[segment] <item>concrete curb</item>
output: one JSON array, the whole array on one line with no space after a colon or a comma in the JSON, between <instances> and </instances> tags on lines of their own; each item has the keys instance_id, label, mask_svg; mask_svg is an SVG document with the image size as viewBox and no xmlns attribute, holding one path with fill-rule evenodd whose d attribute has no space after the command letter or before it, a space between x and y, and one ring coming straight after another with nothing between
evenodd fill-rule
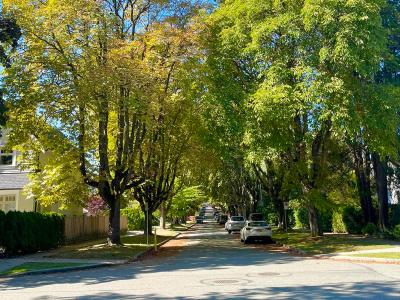
<instances>
[{"instance_id":1,"label":"concrete curb","mask_svg":"<svg viewBox=\"0 0 400 300\"><path fill-rule=\"evenodd\" d=\"M62 273L73 271L87 270L92 269L106 267L118 266L125 265L135 262L148 255L154 252L154 244L145 250L137 254L132 258L123 262L111 263L113 262L101 263L89 263L85 265L79 266L68 267L49 269L38 270L30 271L18 274L10 275L0 275L0 278L13 278L22 276L37 275L43 274ZM180 232L173 236L157 244L157 248L158 248L170 241L174 239L184 232L185 232L197 224L192 224L191 226L187 227L184 231Z\"/></svg>"},{"instance_id":2,"label":"concrete curb","mask_svg":"<svg viewBox=\"0 0 400 300\"><path fill-rule=\"evenodd\" d=\"M79 266L68 267L49 269L38 270L30 271L18 274L8 275L0 275L0 278L12 278L30 275L48 274L57 273L61 273L73 271L85 270L99 268L104 267L117 266L127 264L127 262L122 262L124 263L118 262L120 263L102 263L90 264Z\"/></svg>"}]
</instances>

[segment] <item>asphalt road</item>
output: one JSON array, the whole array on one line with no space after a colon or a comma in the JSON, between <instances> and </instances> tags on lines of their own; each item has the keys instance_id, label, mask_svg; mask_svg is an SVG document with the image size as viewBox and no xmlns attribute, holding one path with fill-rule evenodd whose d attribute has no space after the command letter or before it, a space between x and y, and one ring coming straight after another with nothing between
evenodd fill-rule
<instances>
[{"instance_id":1,"label":"asphalt road","mask_svg":"<svg viewBox=\"0 0 400 300\"><path fill-rule=\"evenodd\" d=\"M263 245L241 245L238 235L229 235L216 225L197 225L193 231L182 234L180 238L172 243L158 256L139 262L122 266L66 273L18 277L0 281L0 299L170 299L287 299L400 299L400 265L364 264L297 257L274 251Z\"/></svg>"}]
</instances>

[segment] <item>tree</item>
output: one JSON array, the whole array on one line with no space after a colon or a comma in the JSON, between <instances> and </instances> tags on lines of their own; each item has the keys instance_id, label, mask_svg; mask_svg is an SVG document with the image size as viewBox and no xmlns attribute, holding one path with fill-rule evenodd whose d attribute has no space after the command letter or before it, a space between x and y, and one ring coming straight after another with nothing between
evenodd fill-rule
<instances>
[{"instance_id":1,"label":"tree","mask_svg":"<svg viewBox=\"0 0 400 300\"><path fill-rule=\"evenodd\" d=\"M70 140L79 159L79 169L84 182L97 190L109 207L109 243L120 244L120 218L121 198L133 188L146 182L138 168L147 148L147 122L152 116L149 111L156 106L155 96L160 85L153 86L157 70L146 59L149 53L157 53L156 49L147 49L146 34L148 30L154 30L165 21L178 23L188 18L185 8L186 1L61 1L36 2L27 0L4 1L4 7L17 21L24 35L23 51L11 57L13 65L6 73L7 91L11 103L10 122L12 128L11 139L15 144L21 143L33 134L40 143L46 139L49 130L55 130Z\"/></svg>"}]
</instances>

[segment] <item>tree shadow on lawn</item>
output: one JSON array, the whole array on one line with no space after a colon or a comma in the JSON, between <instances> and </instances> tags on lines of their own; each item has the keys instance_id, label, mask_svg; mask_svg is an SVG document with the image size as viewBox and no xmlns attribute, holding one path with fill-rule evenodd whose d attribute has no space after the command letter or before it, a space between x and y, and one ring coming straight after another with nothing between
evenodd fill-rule
<instances>
[{"instance_id":1,"label":"tree shadow on lawn","mask_svg":"<svg viewBox=\"0 0 400 300\"><path fill-rule=\"evenodd\" d=\"M109 299L177 299L181 300L186 299L231 299L235 300L242 299L308 299L375 299L399 299L400 295L400 288L397 282L365 281L367 282L350 282L345 284L311 285L288 286L257 288L253 288L250 286L242 287L237 290L228 291L226 286L220 288L225 292L217 292L205 293L200 296L177 296L169 297L154 293L148 294L137 294L133 291L127 290L121 290L118 292L100 292L79 297L63 298L64 299L90 299L94 300ZM53 299L54 297L45 296L34 298L36 300Z\"/></svg>"}]
</instances>

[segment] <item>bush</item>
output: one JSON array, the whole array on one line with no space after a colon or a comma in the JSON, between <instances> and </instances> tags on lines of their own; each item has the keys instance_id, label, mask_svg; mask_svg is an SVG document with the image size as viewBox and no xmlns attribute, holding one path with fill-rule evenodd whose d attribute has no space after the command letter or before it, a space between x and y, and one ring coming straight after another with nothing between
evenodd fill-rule
<instances>
[{"instance_id":1,"label":"bush","mask_svg":"<svg viewBox=\"0 0 400 300\"><path fill-rule=\"evenodd\" d=\"M319 226L323 233L324 232L331 232L332 230L332 212L330 211L319 211L318 218L318 222Z\"/></svg>"},{"instance_id":2,"label":"bush","mask_svg":"<svg viewBox=\"0 0 400 300\"><path fill-rule=\"evenodd\" d=\"M309 229L309 222L308 211L307 209L303 207L300 207L294 210L295 224L295 228Z\"/></svg>"},{"instance_id":3,"label":"bush","mask_svg":"<svg viewBox=\"0 0 400 300\"><path fill-rule=\"evenodd\" d=\"M144 214L139 207L132 207L134 208L129 208L121 209L121 215L127 216L128 226L128 230L139 230L144 229L145 219Z\"/></svg>"},{"instance_id":4,"label":"bush","mask_svg":"<svg viewBox=\"0 0 400 300\"><path fill-rule=\"evenodd\" d=\"M394 238L400 240L400 224L398 225L396 225L393 230L393 234Z\"/></svg>"},{"instance_id":5,"label":"bush","mask_svg":"<svg viewBox=\"0 0 400 300\"><path fill-rule=\"evenodd\" d=\"M5 214L4 212L0 210L0 248L2 244L3 246L3 239L5 230L4 226L5 220Z\"/></svg>"},{"instance_id":6,"label":"bush","mask_svg":"<svg viewBox=\"0 0 400 300\"><path fill-rule=\"evenodd\" d=\"M4 217L3 232L1 241L1 247L4 248L7 254L18 254L31 253L55 248L62 244L64 240L64 216L59 214L51 213L47 213L43 214L34 212L27 212L9 211Z\"/></svg>"},{"instance_id":7,"label":"bush","mask_svg":"<svg viewBox=\"0 0 400 300\"><path fill-rule=\"evenodd\" d=\"M400 224L400 205L398 204L394 204L396 205L391 205L389 211L391 217L390 218L390 224L393 229L395 226Z\"/></svg>"},{"instance_id":8,"label":"bush","mask_svg":"<svg viewBox=\"0 0 400 300\"><path fill-rule=\"evenodd\" d=\"M145 226L145 216L140 207L141 206L133 206L135 207L124 208L126 209L121 209L121 215L127 216L128 224L128 230L143 230ZM159 220L156 213L153 213L153 216L152 225L155 226L159 225Z\"/></svg>"},{"instance_id":9,"label":"bush","mask_svg":"<svg viewBox=\"0 0 400 300\"><path fill-rule=\"evenodd\" d=\"M345 223L343 221L343 212L339 211L334 211L332 215L332 231L335 233L346 233L347 231Z\"/></svg>"},{"instance_id":10,"label":"bush","mask_svg":"<svg viewBox=\"0 0 400 300\"><path fill-rule=\"evenodd\" d=\"M372 223L368 223L367 225L362 228L362 234L367 235L375 235L378 231L378 229L376 225Z\"/></svg>"},{"instance_id":11,"label":"bush","mask_svg":"<svg viewBox=\"0 0 400 300\"><path fill-rule=\"evenodd\" d=\"M364 225L362 212L360 208L352 207L346 207L343 211L343 221L346 227L348 233L356 234L360 234Z\"/></svg>"}]
</instances>

